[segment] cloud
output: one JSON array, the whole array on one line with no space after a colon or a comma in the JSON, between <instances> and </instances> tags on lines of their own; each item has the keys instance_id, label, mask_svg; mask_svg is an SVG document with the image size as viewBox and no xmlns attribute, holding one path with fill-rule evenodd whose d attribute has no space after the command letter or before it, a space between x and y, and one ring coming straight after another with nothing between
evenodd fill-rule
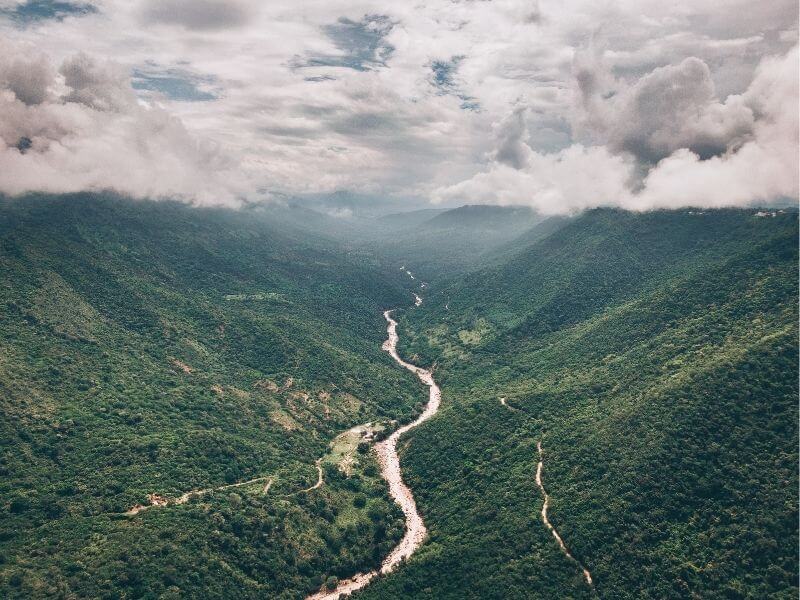
<instances>
[{"instance_id":1,"label":"cloud","mask_svg":"<svg viewBox=\"0 0 800 600\"><path fill-rule=\"evenodd\" d=\"M238 0L148 0L143 6L141 14L145 23L181 26L189 30L200 31L213 31L240 27L248 23L252 16L254 11L251 6Z\"/></svg>"},{"instance_id":2,"label":"cloud","mask_svg":"<svg viewBox=\"0 0 800 600\"><path fill-rule=\"evenodd\" d=\"M628 152L642 162L653 164L682 148L686 148L704 158L720 155L736 144L742 143L751 134L754 123L753 114L738 96L730 96L724 104L717 99L709 67L697 57L688 57L678 64L659 67L639 79L632 85L617 82L597 63L589 67L586 61L578 61L576 76L582 110L581 124L594 134L596 140L609 145L614 151Z\"/></svg>"},{"instance_id":3,"label":"cloud","mask_svg":"<svg viewBox=\"0 0 800 600\"><path fill-rule=\"evenodd\" d=\"M724 154L706 160L687 149L681 149L662 161L646 177L642 191L629 201L630 206L641 209L663 206L735 206L798 197L798 105L798 49L796 47L784 56L765 59L757 70L756 77L740 100L754 116L752 135L748 141Z\"/></svg>"},{"instance_id":4,"label":"cloud","mask_svg":"<svg viewBox=\"0 0 800 600\"><path fill-rule=\"evenodd\" d=\"M613 205L628 195L626 183L632 172L632 165L628 159L612 154L604 147L585 147L581 145L575 145L556 153L544 154L530 151L524 168L517 168L501 162L494 163L488 171L476 175L470 179L437 191L433 199L438 202L448 202L452 201L473 204L493 203L507 205L529 204L543 214L559 214L570 213L596 206Z\"/></svg>"},{"instance_id":5,"label":"cloud","mask_svg":"<svg viewBox=\"0 0 800 600\"><path fill-rule=\"evenodd\" d=\"M42 54L34 54L7 56L5 61L0 62L0 86L14 94L15 98L26 105L35 105L43 103L48 97L50 87L53 81L54 74L48 60ZM1 45L0 50L6 50Z\"/></svg>"},{"instance_id":6,"label":"cloud","mask_svg":"<svg viewBox=\"0 0 800 600\"><path fill-rule=\"evenodd\" d=\"M495 126L496 148L493 154L493 160L516 169L521 169L530 163L533 151L527 143L528 129L525 117L526 108L522 106L512 111L510 115Z\"/></svg>"},{"instance_id":7,"label":"cloud","mask_svg":"<svg viewBox=\"0 0 800 600\"><path fill-rule=\"evenodd\" d=\"M66 102L78 103L100 111L113 111L120 112L130 108L136 104L135 97L129 84L128 74L118 65L108 62L100 62L83 53L78 53L64 61L59 69L59 73L63 76L65 85L71 90L63 97Z\"/></svg>"},{"instance_id":8,"label":"cloud","mask_svg":"<svg viewBox=\"0 0 800 600\"><path fill-rule=\"evenodd\" d=\"M798 197L798 53L797 46L783 56L767 58L761 64L752 83L744 93L721 104L715 101L704 64L692 58L673 68L659 68L633 84L618 105L629 111L610 111L602 131L607 137L605 144L586 147L578 143L557 153L534 152L525 142L524 109L517 108L496 128L501 134L487 170L457 184L438 189L433 197L437 201L487 202L505 204L528 204L546 214L569 213L595 206L617 206L637 210L699 206L740 206ZM602 87L585 78L577 84L582 95L594 96ZM642 178L642 160L648 164Z\"/></svg>"},{"instance_id":9,"label":"cloud","mask_svg":"<svg viewBox=\"0 0 800 600\"><path fill-rule=\"evenodd\" d=\"M755 5L744 0L611 0L452 2L388 3L376 14L375 3L364 0L273 0L92 0L89 12L58 7L90 5L82 0L0 0L0 39L20 50L0 55L0 126L4 157L26 173L0 173L0 191L32 189L76 189L76 185L109 186L139 195L172 193L195 201L330 192L339 189L388 196L439 197L464 182L492 179L492 185L474 194L483 198L523 196L526 188L572 207L590 201L576 198L578 175L567 176L566 167L592 174L604 169L617 177L600 197L620 188L644 204L644 188L666 190L658 178L661 162L693 171L724 163L746 150L765 159L775 155L762 131L767 119L788 108L762 106L773 93L747 94L765 57L784 55L797 42L797 3L791 0ZM38 13L22 25L17 12ZM565 181L545 172L552 167Z\"/></svg>"},{"instance_id":10,"label":"cloud","mask_svg":"<svg viewBox=\"0 0 800 600\"><path fill-rule=\"evenodd\" d=\"M111 63L98 61L82 53L65 59L56 72L45 56L30 53L29 49L5 44L0 55L2 83L0 90L0 190L13 195L33 190L56 192L111 189L134 196L175 197L207 204L238 203L241 191L228 180L231 166L216 144L193 137L179 120L158 107L144 106L137 101L124 70Z\"/></svg>"}]
</instances>

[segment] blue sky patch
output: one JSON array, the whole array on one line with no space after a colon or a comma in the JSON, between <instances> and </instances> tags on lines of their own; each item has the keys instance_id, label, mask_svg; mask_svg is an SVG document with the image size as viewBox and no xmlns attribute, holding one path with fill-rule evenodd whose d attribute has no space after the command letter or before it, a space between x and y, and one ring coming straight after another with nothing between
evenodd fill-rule
<instances>
[{"instance_id":1,"label":"blue sky patch","mask_svg":"<svg viewBox=\"0 0 800 600\"><path fill-rule=\"evenodd\" d=\"M392 29L394 24L386 15L367 15L358 22L342 17L335 23L324 27L323 31L341 52L341 54L331 55L320 54L293 61L293 68L312 67L333 67L348 68L360 71L366 71L385 66L394 51L394 47L387 43L385 38Z\"/></svg>"},{"instance_id":2,"label":"blue sky patch","mask_svg":"<svg viewBox=\"0 0 800 600\"><path fill-rule=\"evenodd\" d=\"M25 2L17 5L12 8L0 8L0 15L8 18L22 26L39 21L50 20L56 20L60 21L69 16L82 16L97 13L98 9L93 4L82 2L72 2L60 0L28 0Z\"/></svg>"},{"instance_id":3,"label":"blue sky patch","mask_svg":"<svg viewBox=\"0 0 800 600\"><path fill-rule=\"evenodd\" d=\"M465 56L454 56L449 61L439 60L432 61L430 65L431 73L430 80L431 84L437 91L437 95L452 95L458 98L462 101L460 107L465 110L476 111L480 109L480 104L475 98L467 95L461 90L456 78L459 65Z\"/></svg>"},{"instance_id":4,"label":"blue sky patch","mask_svg":"<svg viewBox=\"0 0 800 600\"><path fill-rule=\"evenodd\" d=\"M214 88L215 78L211 76L198 75L185 70L172 68L161 69L154 65L149 65L144 69L134 68L131 73L132 87L136 90L142 92L153 92L162 94L172 100L181 101L209 101L217 99L219 96Z\"/></svg>"}]
</instances>

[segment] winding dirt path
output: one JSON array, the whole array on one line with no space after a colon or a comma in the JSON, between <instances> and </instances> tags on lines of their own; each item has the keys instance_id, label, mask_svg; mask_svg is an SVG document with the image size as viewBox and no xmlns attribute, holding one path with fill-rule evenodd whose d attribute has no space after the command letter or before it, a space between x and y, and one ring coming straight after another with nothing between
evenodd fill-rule
<instances>
[{"instance_id":1,"label":"winding dirt path","mask_svg":"<svg viewBox=\"0 0 800 600\"><path fill-rule=\"evenodd\" d=\"M414 373L429 389L429 400L422 414L414 421L396 430L385 440L376 444L375 449L384 479L388 482L391 496L400 507L404 514L406 523L406 531L403 538L384 560L379 570L358 574L348 579L340 581L334 590L322 590L307 597L307 600L336 600L364 587L379 574L387 574L391 572L415 551L424 541L427 531L422 518L417 509L413 494L403 481L398 454L396 448L400 437L407 432L433 416L438 410L441 399L441 390L435 382L431 371L418 367L401 359L397 352L397 345L399 338L397 331L397 323L391 316L393 311L388 310L383 313L388 324L387 328L388 338L381 348L388 352L398 364ZM416 305L421 304L422 299L415 295L419 301Z\"/></svg>"},{"instance_id":2,"label":"winding dirt path","mask_svg":"<svg viewBox=\"0 0 800 600\"><path fill-rule=\"evenodd\" d=\"M318 459L315 464L318 474L318 478L315 484L308 488L301 490L296 493L306 493L314 490L322 486L324 482L323 477L323 471L321 465L321 459Z\"/></svg>"},{"instance_id":3,"label":"winding dirt path","mask_svg":"<svg viewBox=\"0 0 800 600\"><path fill-rule=\"evenodd\" d=\"M541 441L537 441L537 447L539 458L536 473L536 483L540 490L544 500L541 513L543 523L548 529L556 540L565 556L577 565L581 570L585 581L591 588L594 584L590 573L569 551L562 538L549 520L547 513L549 505L549 497L542 483L543 459L543 453Z\"/></svg>"},{"instance_id":4,"label":"winding dirt path","mask_svg":"<svg viewBox=\"0 0 800 600\"><path fill-rule=\"evenodd\" d=\"M213 492L226 490L269 480L264 489L264 494L268 491L273 478L269 476L264 476L245 481L209 488L187 492L176 498L168 498L160 496L156 494L150 494L151 505L136 505L123 514L133 516L149 509L154 508L186 504L193 495L200 496Z\"/></svg>"},{"instance_id":5,"label":"winding dirt path","mask_svg":"<svg viewBox=\"0 0 800 600\"><path fill-rule=\"evenodd\" d=\"M210 488L195 490L183 493L182 495L175 498L164 497L157 494L150 494L149 497L151 504L147 505L137 504L123 514L129 516L134 516L144 511L154 508L161 508L186 504L192 496L202 496L214 492L235 488L266 481L262 494L266 495L269 491L274 481L274 476L263 476L257 478ZM307 493L319 488L324 484L323 471L321 464L322 459L318 459L315 464L318 474L318 478L313 486L286 495L291 496L303 493Z\"/></svg>"},{"instance_id":6,"label":"winding dirt path","mask_svg":"<svg viewBox=\"0 0 800 600\"><path fill-rule=\"evenodd\" d=\"M426 538L427 530L417 509L413 494L403 481L397 448L400 437L412 429L430 418L438 411L441 400L441 390L434 380L432 372L407 362L400 358L397 351L398 340L397 323L391 316L393 310L387 310L383 314L387 322L387 338L382 347L399 365L415 374L429 389L429 400L423 412L413 421L396 430L387 438L374 446L382 475L389 485L390 494L405 515L406 531L402 539L382 562L380 569L355 575L348 579L340 581L334 590L322 590L307 597L307 600L336 600L364 587L379 574L388 574L414 553ZM264 476L241 482L187 492L176 498L167 498L154 494L150 495L151 505L136 505L124 514L131 516L154 507L163 507L184 504L192 497L266 481L262 494L268 493L274 481L274 476ZM295 493L309 492L322 486L324 482L321 459L315 462L319 477L313 486ZM422 305L422 298L414 293L415 306ZM406 270L407 274L414 280L413 274Z\"/></svg>"}]
</instances>

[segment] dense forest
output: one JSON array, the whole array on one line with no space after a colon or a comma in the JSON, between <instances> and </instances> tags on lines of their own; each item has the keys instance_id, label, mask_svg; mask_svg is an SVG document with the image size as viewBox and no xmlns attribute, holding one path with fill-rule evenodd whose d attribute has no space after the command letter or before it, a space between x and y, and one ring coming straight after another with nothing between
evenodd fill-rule
<instances>
[{"instance_id":1,"label":"dense forest","mask_svg":"<svg viewBox=\"0 0 800 600\"><path fill-rule=\"evenodd\" d=\"M304 598L308 593L378 565L404 533L403 516L391 500L369 445L349 429L362 424L379 438L420 412L428 391L380 349L387 332L382 310L398 307L401 356L433 369L444 394L440 413L400 439L402 471L428 527L428 540L401 568L358 592L357 598L789 598L797 596L798 294L797 212L741 210L629 212L601 209L566 218L545 218L527 209L476 206L332 218L311 205L278 204L231 211L124 199L102 193L0 199L0 398L4 417L0 423L0 596L7 598ZM543 495L536 483L539 442L551 521L577 561L592 573L590 586L541 521ZM414 308L412 291L425 296L423 305Z\"/></svg>"},{"instance_id":2,"label":"dense forest","mask_svg":"<svg viewBox=\"0 0 800 600\"><path fill-rule=\"evenodd\" d=\"M171 203L134 202L107 196L79 195L5 200L0 207L0 318L2 407L0 595L6 598L61 597L176 597L202 590L205 597L301 597L330 577L376 565L402 533L402 520L368 454L347 477L334 465L326 465L325 486L299 495L318 478L314 462L329 453L328 442L351 425L413 416L423 398L417 379L397 369L380 349L385 334L381 310L411 300L393 270L387 278L374 260L339 249L333 241L310 237L270 214L198 209ZM149 504L149 493L166 498L261 477L273 481L266 495L264 483L207 494L186 504L124 516L132 506Z\"/></svg>"},{"instance_id":3,"label":"dense forest","mask_svg":"<svg viewBox=\"0 0 800 600\"><path fill-rule=\"evenodd\" d=\"M405 312L400 320L404 354L435 367L444 394L441 414L415 432L403 458L408 478L429 525L430 541L402 572L367 589L364 598L540 598L597 596L607 598L788 598L797 596L798 559L797 496L797 343L797 213L758 217L754 211L679 211L639 214L597 209L566 223L532 244L522 243L512 258L435 285L423 307ZM576 565L565 558L539 519L542 499L536 487L537 440L543 443L544 480L551 498L550 517L576 558L591 571L594 586L587 586Z\"/></svg>"}]
</instances>

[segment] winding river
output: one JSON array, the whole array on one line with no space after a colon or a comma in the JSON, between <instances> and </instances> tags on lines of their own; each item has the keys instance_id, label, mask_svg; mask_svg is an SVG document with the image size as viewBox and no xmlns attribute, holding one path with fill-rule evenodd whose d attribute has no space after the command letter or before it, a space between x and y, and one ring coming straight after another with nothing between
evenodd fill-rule
<instances>
[{"instance_id":1,"label":"winding river","mask_svg":"<svg viewBox=\"0 0 800 600\"><path fill-rule=\"evenodd\" d=\"M348 579L340 581L334 590L322 590L308 597L307 600L336 600L364 587L376 576L392 572L402 561L410 556L422 543L426 535L426 528L417 508L412 492L403 481L397 449L397 443L402 435L432 417L438 410L441 399L441 391L435 382L431 371L418 367L401 359L397 352L397 345L399 338L397 331L397 323L391 316L393 311L388 310L383 313L388 324L387 329L388 337L382 347L400 365L416 374L421 381L429 387L429 400L422 414L414 421L398 429L383 441L376 444L375 449L383 477L388 483L391 496L400 507L405 516L406 530L404 537L384 560L379 570L358 574ZM415 305L419 306L422 302L421 298L415 294Z\"/></svg>"}]
</instances>

